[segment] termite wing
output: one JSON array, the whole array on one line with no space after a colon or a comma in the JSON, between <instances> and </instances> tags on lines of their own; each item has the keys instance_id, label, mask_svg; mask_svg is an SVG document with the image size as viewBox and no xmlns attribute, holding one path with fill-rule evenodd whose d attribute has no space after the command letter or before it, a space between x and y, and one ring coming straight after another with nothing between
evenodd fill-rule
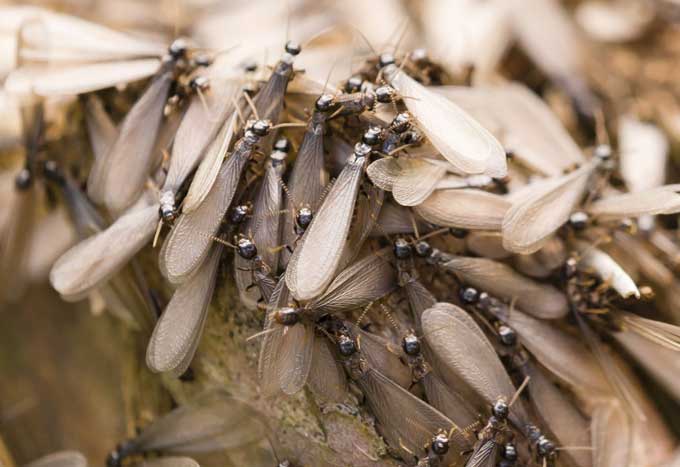
<instances>
[{"instance_id":1,"label":"termite wing","mask_svg":"<svg viewBox=\"0 0 680 467\"><path fill-rule=\"evenodd\" d=\"M83 454L77 451L59 451L47 455L34 460L27 464L26 467L87 467L87 461Z\"/></svg>"},{"instance_id":2,"label":"termite wing","mask_svg":"<svg viewBox=\"0 0 680 467\"><path fill-rule=\"evenodd\" d=\"M275 144L274 150L269 156L265 164L265 173L255 200L252 211L252 215L245 224L243 238L251 241L256 249L253 259L247 259L239 254L235 255L234 266L235 281L238 288L242 303L254 309L261 297L266 301L270 298L257 289L255 274L260 274L264 276L276 276L279 268L279 252L281 243L280 224L282 200L282 187L280 182L286 169L286 160L290 147L290 142L284 138L280 138Z\"/></svg>"},{"instance_id":3,"label":"termite wing","mask_svg":"<svg viewBox=\"0 0 680 467\"><path fill-rule=\"evenodd\" d=\"M443 414L402 387L383 374L380 369L372 366L368 359L368 353L363 350L360 334L356 334L351 327L345 326L341 323L334 335L338 352L351 379L358 384L365 396L367 403L378 421L380 433L384 436L390 447L411 465L462 465L462 453L471 448L471 442L454 422L449 419Z\"/></svg>"},{"instance_id":4,"label":"termite wing","mask_svg":"<svg viewBox=\"0 0 680 467\"><path fill-rule=\"evenodd\" d=\"M409 76L394 63L394 58L383 54L380 59L381 71L385 79L402 95L406 106L433 145L452 165L456 171L462 174L479 174L484 173L493 177L504 177L507 172L505 151L495 137L464 111L444 97L429 90Z\"/></svg>"},{"instance_id":5,"label":"termite wing","mask_svg":"<svg viewBox=\"0 0 680 467\"><path fill-rule=\"evenodd\" d=\"M147 426L136 436L121 443L107 457L107 467L119 467L127 457L132 455L159 452L163 454L188 453L203 453L243 448L247 445L267 439L269 435L269 428L263 416L257 410L241 400L231 396L222 390L212 389L202 393L193 400L156 419Z\"/></svg>"},{"instance_id":6,"label":"termite wing","mask_svg":"<svg viewBox=\"0 0 680 467\"><path fill-rule=\"evenodd\" d=\"M217 276L217 271L222 251L222 245L215 245L209 256L193 276L176 289L169 303L157 322L148 345L146 358L147 364L154 372L170 372L174 375L178 376L184 373L189 366L199 343L207 316L208 307L212 297Z\"/></svg>"},{"instance_id":7,"label":"termite wing","mask_svg":"<svg viewBox=\"0 0 680 467\"><path fill-rule=\"evenodd\" d=\"M200 266L207 255L213 241L212 237L217 234L223 218L235 195L242 173L261 139L269 134L272 127L271 122L264 120L251 121L242 138L237 141L232 152L220 167L215 180L202 203L192 212L184 212L178 217L164 243L159 256L160 270L171 283L178 284L185 280Z\"/></svg>"},{"instance_id":8,"label":"termite wing","mask_svg":"<svg viewBox=\"0 0 680 467\"><path fill-rule=\"evenodd\" d=\"M162 123L166 101L173 83L182 73L190 71L188 46L184 41L178 40L173 43L159 70L143 94L128 113L121 124L118 136L104 157L96 159L88 179L88 194L95 202L106 205L111 212L117 213L122 211L133 203L144 189L144 185L158 155L153 152L155 137ZM196 88L206 82L193 79L190 86Z\"/></svg>"},{"instance_id":9,"label":"termite wing","mask_svg":"<svg viewBox=\"0 0 680 467\"><path fill-rule=\"evenodd\" d=\"M286 283L295 298L302 301L310 300L320 295L333 279L340 263L349 230L357 196L367 160L372 148L365 143L357 143L351 156L342 172L327 195L290 260L286 272Z\"/></svg>"},{"instance_id":10,"label":"termite wing","mask_svg":"<svg viewBox=\"0 0 680 467\"><path fill-rule=\"evenodd\" d=\"M270 301L269 308L265 321L258 370L261 381L262 393L267 396L275 395L280 390L287 394L292 394L300 390L306 382L311 368L315 326L316 321L327 314L340 313L365 306L392 291L396 285L393 268L377 255L369 255L353 264L336 276L324 294L306 303L296 304L287 287L285 278L280 279Z\"/></svg>"}]
</instances>

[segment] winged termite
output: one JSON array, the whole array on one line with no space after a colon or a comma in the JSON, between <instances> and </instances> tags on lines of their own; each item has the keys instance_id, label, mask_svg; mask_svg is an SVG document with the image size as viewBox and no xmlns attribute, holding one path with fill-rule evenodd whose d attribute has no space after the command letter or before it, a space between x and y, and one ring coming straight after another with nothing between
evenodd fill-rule
<instances>
[{"instance_id":1,"label":"winged termite","mask_svg":"<svg viewBox=\"0 0 680 467\"><path fill-rule=\"evenodd\" d=\"M462 461L462 453L469 449L470 442L453 422L444 415L403 388L381 373L379 369L371 367L364 355L361 338L353 333L347 326L339 326L334 335L339 353L350 377L357 383L364 393L367 403L378 420L380 431L390 446L412 465L424 466L441 465L460 465Z\"/></svg>"},{"instance_id":2,"label":"winged termite","mask_svg":"<svg viewBox=\"0 0 680 467\"><path fill-rule=\"evenodd\" d=\"M393 59L385 56L380 61L383 77L404 97L404 103L434 146L453 166L456 171L462 174L477 174L484 173L493 177L504 177L507 172L505 151L497 140L475 120L460 108L442 96L435 93L418 83L396 66Z\"/></svg>"},{"instance_id":3,"label":"winged termite","mask_svg":"<svg viewBox=\"0 0 680 467\"><path fill-rule=\"evenodd\" d=\"M258 370L262 383L262 392L270 397L280 390L287 394L292 394L300 390L306 382L311 366L315 321L328 314L339 313L366 306L392 291L396 285L393 271L390 265L377 255L369 255L348 267L337 276L322 295L302 305L297 305L291 298L284 278L280 279L270 301L268 314L266 318Z\"/></svg>"},{"instance_id":4,"label":"winged termite","mask_svg":"<svg viewBox=\"0 0 680 467\"><path fill-rule=\"evenodd\" d=\"M269 429L263 416L251 406L221 390L209 390L188 403L177 408L153 421L136 436L122 443L108 455L106 462L109 467L119 467L126 458L136 455L142 455L152 452L160 452L164 454L189 453L201 453L239 449L251 443L260 441L268 436Z\"/></svg>"},{"instance_id":5,"label":"winged termite","mask_svg":"<svg viewBox=\"0 0 680 467\"><path fill-rule=\"evenodd\" d=\"M541 319L557 319L565 316L568 310L566 296L550 285L539 283L518 273L506 264L486 258L479 258L451 255L434 248L427 258L428 262L455 274L465 283L484 290L491 294L514 302L523 310Z\"/></svg>"},{"instance_id":6,"label":"winged termite","mask_svg":"<svg viewBox=\"0 0 680 467\"><path fill-rule=\"evenodd\" d=\"M290 260L286 272L286 282L292 293L299 300L306 301L319 296L326 288L333 278L339 265L349 230L357 196L367 160L372 148L364 143L357 143L353 153L342 172L327 195Z\"/></svg>"},{"instance_id":7,"label":"winged termite","mask_svg":"<svg viewBox=\"0 0 680 467\"><path fill-rule=\"evenodd\" d=\"M503 196L475 189L450 189L446 190L437 190L419 205L415 207L415 211L425 220L438 225L474 230L500 230L504 219L511 207L511 203ZM468 206L475 206L475 210L470 210Z\"/></svg>"},{"instance_id":8,"label":"winged termite","mask_svg":"<svg viewBox=\"0 0 680 467\"><path fill-rule=\"evenodd\" d=\"M473 87L456 87L448 86L437 88L437 91L448 97L476 118L483 121L492 108L492 117L499 127L492 130L505 147L512 150L513 158L531 169L547 176L558 176L574 166L583 164L585 160L580 149L551 109L531 91L520 83L513 82L507 84Z\"/></svg>"},{"instance_id":9,"label":"winged termite","mask_svg":"<svg viewBox=\"0 0 680 467\"><path fill-rule=\"evenodd\" d=\"M181 214L164 242L159 259L161 272L172 283L181 283L189 277L204 260L212 243L212 238L218 231L222 220L236 192L243 170L261 139L268 135L272 128L271 122L264 120L250 122L243 137L237 141L231 154L221 165L215 181L203 202L195 210Z\"/></svg>"},{"instance_id":10,"label":"winged termite","mask_svg":"<svg viewBox=\"0 0 680 467\"><path fill-rule=\"evenodd\" d=\"M60 451L58 452L52 453L32 461L24 466L26 467L87 467L87 461L83 454L77 451Z\"/></svg>"},{"instance_id":11,"label":"winged termite","mask_svg":"<svg viewBox=\"0 0 680 467\"><path fill-rule=\"evenodd\" d=\"M181 375L186 371L193 358L201 337L207 316L208 307L213 294L222 247L217 245L203 264L189 280L179 286L157 322L148 345L146 357L147 365L155 372L170 372L174 375Z\"/></svg>"},{"instance_id":12,"label":"winged termite","mask_svg":"<svg viewBox=\"0 0 680 467\"><path fill-rule=\"evenodd\" d=\"M142 191L156 156L153 152L155 136L160 128L166 102L173 83L181 74L189 71L187 63L189 51L186 42L178 40L169 48L169 54L145 91L126 116L121 124L117 139L111 146L105 157L96 159L88 180L88 193L95 202L104 203L112 212L120 212L134 202ZM197 88L205 83L195 78L190 83L190 87Z\"/></svg>"},{"instance_id":13,"label":"winged termite","mask_svg":"<svg viewBox=\"0 0 680 467\"><path fill-rule=\"evenodd\" d=\"M253 214L244 225L244 234L254 245L257 249L257 260L253 262L239 254L235 257L234 264L235 281L240 293L241 301L248 306L255 307L260 298L264 298L266 304L269 297L261 295L253 286L256 282L254 275L256 270L264 276L277 274L279 267L279 252L281 243L280 214L282 206L282 196L281 181L286 168L286 158L290 149L290 142L283 137L275 143L275 149L270 155L265 165L265 173L253 206Z\"/></svg>"},{"instance_id":14,"label":"winged termite","mask_svg":"<svg viewBox=\"0 0 680 467\"><path fill-rule=\"evenodd\" d=\"M523 362L519 364L520 370L525 377L529 377L528 390L532 404L543 425L554 435L557 442L566 447L585 448L587 449L560 449L560 455L564 455L580 467L589 467L593 465L592 454L589 449L591 445L591 438L589 432L589 422L563 392L553 384L542 369L528 358L524 357Z\"/></svg>"},{"instance_id":15,"label":"winged termite","mask_svg":"<svg viewBox=\"0 0 680 467\"><path fill-rule=\"evenodd\" d=\"M572 388L579 391L587 391L591 394L597 394L604 396L610 395L612 390L598 365L593 360L593 356L582 344L578 339L546 321L531 317L519 309L512 308L487 293L474 290L464 289L461 293L464 303L474 306L478 309L493 316L506 324L517 333L523 344L540 363Z\"/></svg>"},{"instance_id":16,"label":"winged termite","mask_svg":"<svg viewBox=\"0 0 680 467\"><path fill-rule=\"evenodd\" d=\"M502 223L503 241L504 247L508 250L516 253L527 254L537 251L546 243L552 234L566 222L576 206L580 203L588 186L589 181L599 166L606 168L604 161L608 160L611 154L608 148L602 146L596 149L594 158L567 175L549 178L528 186L522 194L516 198L511 207L506 213Z\"/></svg>"}]
</instances>

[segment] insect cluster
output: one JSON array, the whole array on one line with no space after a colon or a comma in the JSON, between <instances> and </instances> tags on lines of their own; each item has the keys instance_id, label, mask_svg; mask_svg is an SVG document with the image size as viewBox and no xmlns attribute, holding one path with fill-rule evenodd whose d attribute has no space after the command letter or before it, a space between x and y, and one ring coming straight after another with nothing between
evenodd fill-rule
<instances>
[{"instance_id":1,"label":"insect cluster","mask_svg":"<svg viewBox=\"0 0 680 467\"><path fill-rule=\"evenodd\" d=\"M670 2L580 2L574 13L553 0L471 1L429 0L418 5L385 2L380 47L362 34L348 8L292 3L287 41L262 35L262 47L276 44L277 58L271 67L251 60L261 44L255 39L239 51L239 22L275 15L278 6L255 4L216 16L231 25L204 48L197 44L212 32L205 17L189 39L179 38L164 43L37 7L5 7L0 10L0 29L15 41L15 64L4 72L3 113L21 115L22 155L3 163L0 259L3 301L20 300L28 282L49 272L49 282L65 301L85 300L114 314L146 339L146 366L170 380L189 381L202 353L199 345L214 308L244 309L239 318L256 328L236 351L254 349L257 387L252 393L210 388L152 421L109 453L106 466L196 467L206 453L226 452L237 466L518 466L635 467L673 465L673 433L641 381L653 381L670 401L680 399L678 307L680 242L674 215L680 211L680 185L666 184L671 144L650 111L630 97L628 106L612 100L601 74L589 72L573 19L597 42L641 41L653 22L671 21ZM384 441L380 449L353 442L325 449L268 410L300 397L310 398L318 411L338 410L357 418ZM87 465L79 452L59 452L30 464L35 467ZM407 27L398 27L388 12L407 19ZM223 292L235 290L225 306Z\"/></svg>"}]
</instances>

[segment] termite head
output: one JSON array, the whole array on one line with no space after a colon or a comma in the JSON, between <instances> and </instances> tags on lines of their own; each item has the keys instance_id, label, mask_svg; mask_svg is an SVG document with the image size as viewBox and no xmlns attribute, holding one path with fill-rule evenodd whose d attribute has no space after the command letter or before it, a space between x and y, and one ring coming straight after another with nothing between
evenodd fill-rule
<instances>
[{"instance_id":1,"label":"termite head","mask_svg":"<svg viewBox=\"0 0 680 467\"><path fill-rule=\"evenodd\" d=\"M360 75L352 75L345 84L345 92L349 93L353 93L358 92L361 90L363 79Z\"/></svg>"},{"instance_id":2,"label":"termite head","mask_svg":"<svg viewBox=\"0 0 680 467\"><path fill-rule=\"evenodd\" d=\"M569 218L569 225L575 230L581 231L585 229L589 221L589 217L587 213L582 211L577 211L572 214Z\"/></svg>"},{"instance_id":3,"label":"termite head","mask_svg":"<svg viewBox=\"0 0 680 467\"><path fill-rule=\"evenodd\" d=\"M256 247L253 241L248 238L240 238L237 243L237 252L243 259L250 260L256 257L258 252Z\"/></svg>"},{"instance_id":4,"label":"termite head","mask_svg":"<svg viewBox=\"0 0 680 467\"><path fill-rule=\"evenodd\" d=\"M502 458L508 461L516 461L518 457L517 449L514 443L509 442L504 445L502 449Z\"/></svg>"},{"instance_id":5,"label":"termite head","mask_svg":"<svg viewBox=\"0 0 680 467\"><path fill-rule=\"evenodd\" d=\"M511 347L515 345L517 341L517 335L514 329L506 325L503 324L498 327L498 332L499 338L502 344L506 346L510 346Z\"/></svg>"},{"instance_id":6,"label":"termite head","mask_svg":"<svg viewBox=\"0 0 680 467\"><path fill-rule=\"evenodd\" d=\"M312 210L308 207L304 207L297 211L296 219L296 223L302 232L304 232L310 224L313 218L313 214Z\"/></svg>"},{"instance_id":7,"label":"termite head","mask_svg":"<svg viewBox=\"0 0 680 467\"><path fill-rule=\"evenodd\" d=\"M178 213L174 206L165 204L162 204L159 208L159 214L162 220L166 224L171 224L178 218Z\"/></svg>"},{"instance_id":8,"label":"termite head","mask_svg":"<svg viewBox=\"0 0 680 467\"><path fill-rule=\"evenodd\" d=\"M396 61L394 55L390 53L384 53L379 56L378 63L379 68L383 68L389 65L395 64Z\"/></svg>"},{"instance_id":9,"label":"termite head","mask_svg":"<svg viewBox=\"0 0 680 467\"><path fill-rule=\"evenodd\" d=\"M397 94L396 90L392 87L388 85L383 85L375 89L375 94L377 102L385 104L393 102Z\"/></svg>"},{"instance_id":10,"label":"termite head","mask_svg":"<svg viewBox=\"0 0 680 467\"><path fill-rule=\"evenodd\" d=\"M541 435L536 442L536 449L539 456L547 458L551 457L555 454L556 448L555 443L543 435Z\"/></svg>"},{"instance_id":11,"label":"termite head","mask_svg":"<svg viewBox=\"0 0 680 467\"><path fill-rule=\"evenodd\" d=\"M237 225L243 222L250 213L250 205L244 204L242 205L238 205L233 208L231 212L230 218L230 222Z\"/></svg>"},{"instance_id":12,"label":"termite head","mask_svg":"<svg viewBox=\"0 0 680 467\"><path fill-rule=\"evenodd\" d=\"M346 335L342 334L338 337L337 347L338 345L338 350L343 357L348 357L356 353L358 349L355 340Z\"/></svg>"},{"instance_id":13,"label":"termite head","mask_svg":"<svg viewBox=\"0 0 680 467\"><path fill-rule=\"evenodd\" d=\"M435 454L439 456L443 456L447 453L449 449L450 443L449 439L447 435L443 433L438 433L434 438L431 444L431 451Z\"/></svg>"},{"instance_id":14,"label":"termite head","mask_svg":"<svg viewBox=\"0 0 680 467\"><path fill-rule=\"evenodd\" d=\"M402 347L405 353L410 356L416 356L420 354L421 350L421 346L419 338L413 333L409 333L402 339Z\"/></svg>"},{"instance_id":15,"label":"termite head","mask_svg":"<svg viewBox=\"0 0 680 467\"><path fill-rule=\"evenodd\" d=\"M504 398L500 398L496 400L492 406L492 415L501 421L506 420L509 414L509 406L507 402Z\"/></svg>"},{"instance_id":16,"label":"termite head","mask_svg":"<svg viewBox=\"0 0 680 467\"><path fill-rule=\"evenodd\" d=\"M204 76L198 76L194 78L189 82L190 88L194 91L206 91L210 86L210 79Z\"/></svg>"},{"instance_id":17,"label":"termite head","mask_svg":"<svg viewBox=\"0 0 680 467\"><path fill-rule=\"evenodd\" d=\"M293 56L295 56L299 55L302 49L300 44L294 41L290 40L285 44L285 51L289 54Z\"/></svg>"},{"instance_id":18,"label":"termite head","mask_svg":"<svg viewBox=\"0 0 680 467\"><path fill-rule=\"evenodd\" d=\"M479 301L480 295L478 290L472 287L462 287L459 291L459 295L461 300L464 304L471 305L476 303Z\"/></svg>"},{"instance_id":19,"label":"termite head","mask_svg":"<svg viewBox=\"0 0 680 467\"><path fill-rule=\"evenodd\" d=\"M189 48L187 40L183 38L178 38L172 42L168 49L168 53L174 60L178 60L185 57Z\"/></svg>"},{"instance_id":20,"label":"termite head","mask_svg":"<svg viewBox=\"0 0 680 467\"><path fill-rule=\"evenodd\" d=\"M330 94L323 94L315 101L315 109L320 112L329 112L336 107L336 102L334 96Z\"/></svg>"},{"instance_id":21,"label":"termite head","mask_svg":"<svg viewBox=\"0 0 680 467\"><path fill-rule=\"evenodd\" d=\"M368 145L362 142L363 143L357 143L354 148L354 153L355 157L360 158L364 158L370 155L370 154L372 150L371 146Z\"/></svg>"},{"instance_id":22,"label":"termite head","mask_svg":"<svg viewBox=\"0 0 680 467\"><path fill-rule=\"evenodd\" d=\"M27 189L31 186L33 179L32 173L28 168L24 168L19 172L15 178L15 185L16 189L22 191Z\"/></svg>"},{"instance_id":23,"label":"termite head","mask_svg":"<svg viewBox=\"0 0 680 467\"><path fill-rule=\"evenodd\" d=\"M411 257L413 252L412 246L403 238L397 238L393 244L393 250L394 254L397 259L407 259Z\"/></svg>"},{"instance_id":24,"label":"termite head","mask_svg":"<svg viewBox=\"0 0 680 467\"><path fill-rule=\"evenodd\" d=\"M374 146L380 143L382 139L382 129L376 126L370 126L362 136L362 142L370 146Z\"/></svg>"},{"instance_id":25,"label":"termite head","mask_svg":"<svg viewBox=\"0 0 680 467\"><path fill-rule=\"evenodd\" d=\"M395 116L390 125L390 128L396 133L400 134L404 132L410 128L412 119L410 113L406 112L401 112Z\"/></svg>"},{"instance_id":26,"label":"termite head","mask_svg":"<svg viewBox=\"0 0 680 467\"><path fill-rule=\"evenodd\" d=\"M417 256L422 258L426 258L430 257L433 253L433 249L429 243L423 240L421 240L415 243L415 252Z\"/></svg>"},{"instance_id":27,"label":"termite head","mask_svg":"<svg viewBox=\"0 0 680 467\"><path fill-rule=\"evenodd\" d=\"M282 307L275 310L274 315L274 320L278 323L285 326L291 326L297 324L300 320L301 309L293 307L288 307Z\"/></svg>"},{"instance_id":28,"label":"termite head","mask_svg":"<svg viewBox=\"0 0 680 467\"><path fill-rule=\"evenodd\" d=\"M261 120L256 120L251 124L249 129L255 135L259 137L263 137L267 135L271 129L272 125L271 121L265 120L259 119Z\"/></svg>"}]
</instances>

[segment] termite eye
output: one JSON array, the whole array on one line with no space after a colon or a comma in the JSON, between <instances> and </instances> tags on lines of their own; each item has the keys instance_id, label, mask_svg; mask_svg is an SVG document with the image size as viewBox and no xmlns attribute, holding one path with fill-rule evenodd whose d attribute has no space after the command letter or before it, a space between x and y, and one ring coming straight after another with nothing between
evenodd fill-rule
<instances>
[{"instance_id":1,"label":"termite eye","mask_svg":"<svg viewBox=\"0 0 680 467\"><path fill-rule=\"evenodd\" d=\"M210 82L208 78L204 76L199 76L194 78L190 81L190 85L191 89L196 90L200 90L202 91L208 89L210 85Z\"/></svg>"},{"instance_id":2,"label":"termite eye","mask_svg":"<svg viewBox=\"0 0 680 467\"><path fill-rule=\"evenodd\" d=\"M402 347L405 353L410 356L416 356L420 354L421 349L420 342L417 336L413 334L408 334L410 335L405 336L402 342Z\"/></svg>"},{"instance_id":3,"label":"termite eye","mask_svg":"<svg viewBox=\"0 0 680 467\"><path fill-rule=\"evenodd\" d=\"M392 54L388 53L384 53L379 56L379 67L382 68L395 63L395 58Z\"/></svg>"},{"instance_id":4,"label":"termite eye","mask_svg":"<svg viewBox=\"0 0 680 467\"><path fill-rule=\"evenodd\" d=\"M502 455L503 459L510 461L513 461L517 460L518 456L517 452L516 447L513 443L506 443L503 447Z\"/></svg>"},{"instance_id":5,"label":"termite eye","mask_svg":"<svg viewBox=\"0 0 680 467\"><path fill-rule=\"evenodd\" d=\"M357 347L355 341L347 336L341 335L338 340L338 349L341 355L348 357L352 355L357 351Z\"/></svg>"},{"instance_id":6,"label":"termite eye","mask_svg":"<svg viewBox=\"0 0 680 467\"><path fill-rule=\"evenodd\" d=\"M249 260L254 258L257 254L257 249L254 243L249 239L245 238L241 238L237 243L237 253L244 259Z\"/></svg>"},{"instance_id":7,"label":"termite eye","mask_svg":"<svg viewBox=\"0 0 680 467\"><path fill-rule=\"evenodd\" d=\"M291 40L286 43L285 47L285 51L291 55L295 56L299 54L301 51L301 45Z\"/></svg>"},{"instance_id":8,"label":"termite eye","mask_svg":"<svg viewBox=\"0 0 680 467\"><path fill-rule=\"evenodd\" d=\"M188 49L188 45L185 39L179 38L172 42L172 43L169 47L168 51L172 58L177 59L182 58L186 53Z\"/></svg>"},{"instance_id":9,"label":"termite eye","mask_svg":"<svg viewBox=\"0 0 680 467\"><path fill-rule=\"evenodd\" d=\"M402 133L407 130L410 126L411 120L411 115L407 112L401 112L395 117L391 123L391 127L394 132L398 133Z\"/></svg>"},{"instance_id":10,"label":"termite eye","mask_svg":"<svg viewBox=\"0 0 680 467\"><path fill-rule=\"evenodd\" d=\"M239 224L243 222L248 214L249 210L248 206L244 205L239 205L234 207L231 214L230 219L231 224Z\"/></svg>"},{"instance_id":11,"label":"termite eye","mask_svg":"<svg viewBox=\"0 0 680 467\"><path fill-rule=\"evenodd\" d=\"M383 104L392 102L395 93L393 88L386 85L378 87L375 91L376 99L379 103L383 103Z\"/></svg>"},{"instance_id":12,"label":"termite eye","mask_svg":"<svg viewBox=\"0 0 680 467\"><path fill-rule=\"evenodd\" d=\"M311 222L313 218L313 214L310 208L301 208L297 215L297 222L298 226L304 230L308 227Z\"/></svg>"},{"instance_id":13,"label":"termite eye","mask_svg":"<svg viewBox=\"0 0 680 467\"><path fill-rule=\"evenodd\" d=\"M331 110L333 106L335 100L333 95L327 94L323 94L316 100L315 107L317 111L324 112Z\"/></svg>"},{"instance_id":14,"label":"termite eye","mask_svg":"<svg viewBox=\"0 0 680 467\"><path fill-rule=\"evenodd\" d=\"M449 229L449 233L456 238L460 239L464 239L467 236L469 232L467 230L453 227Z\"/></svg>"},{"instance_id":15,"label":"termite eye","mask_svg":"<svg viewBox=\"0 0 680 467\"><path fill-rule=\"evenodd\" d=\"M432 442L431 447L432 452L439 456L443 456L448 452L449 448L449 440L447 436L443 434L438 434Z\"/></svg>"},{"instance_id":16,"label":"termite eye","mask_svg":"<svg viewBox=\"0 0 680 467\"><path fill-rule=\"evenodd\" d=\"M544 457L551 456L555 451L556 447L554 443L550 440L544 436L540 436L537 442L537 451L539 455Z\"/></svg>"},{"instance_id":17,"label":"termite eye","mask_svg":"<svg viewBox=\"0 0 680 467\"><path fill-rule=\"evenodd\" d=\"M502 344L508 346L514 346L517 341L517 335L513 329L506 325L501 325L498 329L499 338Z\"/></svg>"},{"instance_id":18,"label":"termite eye","mask_svg":"<svg viewBox=\"0 0 680 467\"><path fill-rule=\"evenodd\" d=\"M569 218L569 223L572 228L576 230L582 230L586 228L589 218L588 214L581 211L579 211L572 214Z\"/></svg>"},{"instance_id":19,"label":"termite eye","mask_svg":"<svg viewBox=\"0 0 680 467\"><path fill-rule=\"evenodd\" d=\"M433 250L431 246L428 242L424 241L418 241L415 245L415 249L416 255L422 258L428 257L432 254Z\"/></svg>"},{"instance_id":20,"label":"termite eye","mask_svg":"<svg viewBox=\"0 0 680 467\"><path fill-rule=\"evenodd\" d=\"M279 138L275 143L273 147L276 151L280 152L285 153L287 154L290 150L291 146L290 140L286 138Z\"/></svg>"},{"instance_id":21,"label":"termite eye","mask_svg":"<svg viewBox=\"0 0 680 467\"><path fill-rule=\"evenodd\" d=\"M465 287L460 289L460 298L463 303L468 305L473 304L478 302L480 297L478 290L472 287Z\"/></svg>"},{"instance_id":22,"label":"termite eye","mask_svg":"<svg viewBox=\"0 0 680 467\"><path fill-rule=\"evenodd\" d=\"M595 157L603 161L604 161L608 160L611 156L612 155L612 151L610 146L606 144L600 144L594 149L594 153L593 153Z\"/></svg>"},{"instance_id":23,"label":"termite eye","mask_svg":"<svg viewBox=\"0 0 680 467\"><path fill-rule=\"evenodd\" d=\"M346 82L345 87L345 91L349 93L360 92L363 81L362 77L358 75L353 75L355 76L350 77L348 81Z\"/></svg>"},{"instance_id":24,"label":"termite eye","mask_svg":"<svg viewBox=\"0 0 680 467\"><path fill-rule=\"evenodd\" d=\"M370 146L374 146L380 143L381 139L381 129L377 127L371 127L362 135L362 142Z\"/></svg>"},{"instance_id":25,"label":"termite eye","mask_svg":"<svg viewBox=\"0 0 680 467\"><path fill-rule=\"evenodd\" d=\"M397 259L406 259L411 257L412 252L412 248L406 240L402 238L399 238L395 240L393 248L394 254Z\"/></svg>"},{"instance_id":26,"label":"termite eye","mask_svg":"<svg viewBox=\"0 0 680 467\"><path fill-rule=\"evenodd\" d=\"M263 137L267 135L271 128L271 123L266 120L256 120L252 125L251 130L256 136Z\"/></svg>"},{"instance_id":27,"label":"termite eye","mask_svg":"<svg viewBox=\"0 0 680 467\"><path fill-rule=\"evenodd\" d=\"M21 190L26 190L31 186L33 178L30 170L24 168L19 172L15 178L15 185L16 189Z\"/></svg>"},{"instance_id":28,"label":"termite eye","mask_svg":"<svg viewBox=\"0 0 680 467\"><path fill-rule=\"evenodd\" d=\"M280 324L287 326L291 326L297 324L299 321L300 316L299 312L296 308L290 307L284 307L277 310L275 314L275 320Z\"/></svg>"},{"instance_id":29,"label":"termite eye","mask_svg":"<svg viewBox=\"0 0 680 467\"><path fill-rule=\"evenodd\" d=\"M509 413L509 407L506 401L502 399L499 399L493 404L492 409L492 414L496 417L501 420L506 419Z\"/></svg>"}]
</instances>

